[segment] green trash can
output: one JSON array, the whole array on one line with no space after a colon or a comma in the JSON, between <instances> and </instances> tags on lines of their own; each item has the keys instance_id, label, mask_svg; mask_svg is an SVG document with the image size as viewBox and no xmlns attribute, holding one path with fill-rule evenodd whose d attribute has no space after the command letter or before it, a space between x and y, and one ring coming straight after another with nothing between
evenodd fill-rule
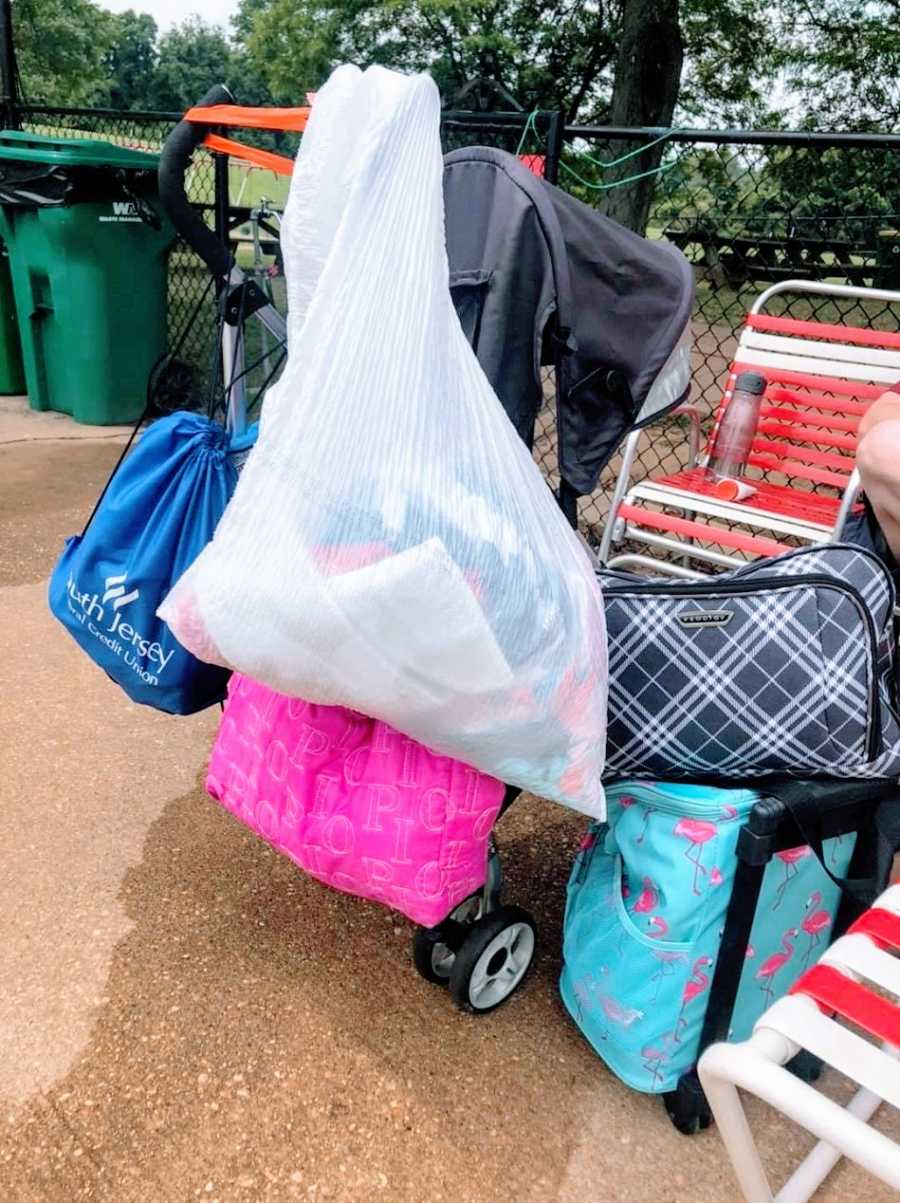
<instances>
[{"instance_id":1,"label":"green trash can","mask_svg":"<svg viewBox=\"0 0 900 1203\"><path fill-rule=\"evenodd\" d=\"M4 130L0 134L0 234L8 249L30 406L69 413L79 422L103 425L135 421L144 409L148 375L166 346L167 254L175 235L157 199L157 156L91 139L60 139Z\"/></svg>"},{"instance_id":2,"label":"green trash can","mask_svg":"<svg viewBox=\"0 0 900 1203\"><path fill-rule=\"evenodd\" d=\"M0 395L19 395L25 393L26 389L18 324L13 293L8 254L4 245L0 244Z\"/></svg>"}]
</instances>

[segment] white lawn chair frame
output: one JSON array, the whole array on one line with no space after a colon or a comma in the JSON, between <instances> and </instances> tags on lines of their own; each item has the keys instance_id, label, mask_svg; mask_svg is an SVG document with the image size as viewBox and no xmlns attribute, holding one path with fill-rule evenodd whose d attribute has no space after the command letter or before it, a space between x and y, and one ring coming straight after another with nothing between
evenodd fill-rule
<instances>
[{"instance_id":1,"label":"white lawn chair frame","mask_svg":"<svg viewBox=\"0 0 900 1203\"><path fill-rule=\"evenodd\" d=\"M771 1006L756 1024L750 1040L740 1044L716 1044L706 1050L698 1066L700 1079L746 1203L806 1203L844 1154L900 1192L900 1146L868 1123L883 1101L900 1110L900 1069L895 1045L874 1045L824 1012L803 990L804 978L800 978L792 994ZM754 1094L820 1138L819 1142L781 1189L773 1195L737 1089ZM900 1023L900 960L867 935L851 930L820 958L819 966L831 966L846 977L869 988L869 982L892 1001ZM858 1084L859 1089L845 1109L783 1067L804 1048ZM900 885L894 885L880 897L874 907L900 917Z\"/></svg>"},{"instance_id":2,"label":"white lawn chair frame","mask_svg":"<svg viewBox=\"0 0 900 1203\"><path fill-rule=\"evenodd\" d=\"M599 553L601 561L612 566L647 567L676 576L695 577L692 560L727 569L746 562L741 556L696 544L705 529L712 543L722 531L708 522L718 520L748 528L748 535L732 532L732 542L720 541L745 555L776 554L786 546L754 533L761 530L809 544L836 541L859 495L859 477L854 467L855 425L864 405L900 380L900 334L869 332L859 327L772 317L764 312L772 298L786 293L879 302L900 308L900 291L790 280L766 288L755 301L741 335L725 391L725 403L730 398L737 372L749 368L763 372L777 388L781 377L820 381L823 395L830 384L855 389L859 397L846 400L847 411L834 410L835 430L828 428L828 415L797 413L793 419L771 419L768 424L776 429L804 430L804 417L818 424L820 442L794 442L774 443L762 433L755 440L750 462L778 473L779 457L793 469L786 473L842 487L840 503L795 489L781 490L784 495L796 494L802 512L780 512L751 499L751 503L724 501L669 482L673 477L632 483L633 468L643 430L635 431L627 438ZM636 511L659 518L646 504L680 509L696 529L689 538L641 524ZM689 470L703 465L699 435L700 417L696 406L687 405L673 412L690 417ZM610 555L626 539L678 558L678 563L636 553ZM818 327L825 341L776 330L779 325ZM773 324L775 333L752 326L754 318ZM851 341L876 337L891 345L882 346ZM824 468L816 466L816 457L829 461ZM768 407L778 413L778 403L767 400ZM835 450L821 452L831 439Z\"/></svg>"}]
</instances>

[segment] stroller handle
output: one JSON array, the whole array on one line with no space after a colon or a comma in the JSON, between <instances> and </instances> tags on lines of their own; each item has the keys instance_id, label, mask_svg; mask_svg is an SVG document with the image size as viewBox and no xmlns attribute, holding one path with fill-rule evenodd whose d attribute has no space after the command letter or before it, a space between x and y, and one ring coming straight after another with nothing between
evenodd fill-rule
<instances>
[{"instance_id":1,"label":"stroller handle","mask_svg":"<svg viewBox=\"0 0 900 1203\"><path fill-rule=\"evenodd\" d=\"M159 195L163 207L176 230L190 247L200 256L217 279L227 282L231 269L231 255L191 204L185 192L185 175L194 151L206 136L207 127L183 120L174 127L161 149L158 171ZM212 87L195 107L206 107L217 104L233 103L234 98L226 86L219 84Z\"/></svg>"}]
</instances>

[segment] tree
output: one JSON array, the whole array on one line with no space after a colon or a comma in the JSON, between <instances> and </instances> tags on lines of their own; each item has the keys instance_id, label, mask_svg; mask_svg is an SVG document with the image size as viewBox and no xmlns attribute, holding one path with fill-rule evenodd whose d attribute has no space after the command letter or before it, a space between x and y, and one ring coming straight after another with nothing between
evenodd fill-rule
<instances>
[{"instance_id":1,"label":"tree","mask_svg":"<svg viewBox=\"0 0 900 1203\"><path fill-rule=\"evenodd\" d=\"M153 108L168 111L183 111L197 101L214 84L228 81L232 66L232 49L226 36L219 27L207 24L197 17L189 17L182 24L171 29L159 38L151 92Z\"/></svg>"},{"instance_id":2,"label":"tree","mask_svg":"<svg viewBox=\"0 0 900 1203\"><path fill-rule=\"evenodd\" d=\"M684 53L679 17L679 0L625 0L609 116L611 124L617 126L670 126L679 92ZM654 171L661 161L664 146L658 143L614 169L605 179L609 184L632 176L631 182L604 193L604 210L608 215L635 230L644 232L656 185Z\"/></svg>"},{"instance_id":3,"label":"tree","mask_svg":"<svg viewBox=\"0 0 900 1203\"><path fill-rule=\"evenodd\" d=\"M17 0L13 15L15 43L22 88L27 101L64 105L90 104L102 96L105 80L105 58L111 42L112 17L89 0Z\"/></svg>"},{"instance_id":4,"label":"tree","mask_svg":"<svg viewBox=\"0 0 900 1203\"><path fill-rule=\"evenodd\" d=\"M128 10L112 17L110 46L107 52L105 65L108 75L108 91L104 103L115 109L146 109L153 106L155 84L157 25L149 14Z\"/></svg>"},{"instance_id":5,"label":"tree","mask_svg":"<svg viewBox=\"0 0 900 1203\"><path fill-rule=\"evenodd\" d=\"M484 77L503 85L525 107L561 108L569 121L598 122L609 120L618 50L626 27L627 0L377 0L242 0L234 32L278 98L291 101L319 84L339 61L378 62L404 70L430 70L447 99L473 78ZM685 58L674 120L719 125L894 128L900 116L900 0L680 0L679 23Z\"/></svg>"},{"instance_id":6,"label":"tree","mask_svg":"<svg viewBox=\"0 0 900 1203\"><path fill-rule=\"evenodd\" d=\"M243 0L234 28L276 97L296 101L306 91L319 85L337 62L377 63L406 71L430 70L445 97L450 97L472 79L480 77L500 83L526 107L560 108L570 117L600 115L616 50L616 15L621 0L614 0L609 12L601 0L407 0Z\"/></svg>"},{"instance_id":7,"label":"tree","mask_svg":"<svg viewBox=\"0 0 900 1203\"><path fill-rule=\"evenodd\" d=\"M562 109L568 121L599 123L610 119L618 52L631 17L625 0L414 0L241 0L234 33L280 100L290 101L321 83L333 66L342 61L377 62L403 70L430 70L448 101L471 79L486 78L511 92L524 108ZM655 10L672 31L673 45L683 43L684 66L676 115L732 121L766 112L777 67L778 25L768 0L681 0L677 25L667 18L668 0L645 5L644 28L652 30Z\"/></svg>"},{"instance_id":8,"label":"tree","mask_svg":"<svg viewBox=\"0 0 900 1203\"><path fill-rule=\"evenodd\" d=\"M694 118L712 107L730 117L761 107L760 99L769 96L775 68L767 0L443 0L241 0L235 34L277 98L289 104L320 84L338 61L376 62L403 70L430 70L448 103L469 80L486 80L516 97L523 108L561 109L569 122L666 126L684 114ZM607 174L599 163L586 161L584 192L596 201L599 186L605 208L632 227L643 230L664 146L642 152ZM605 185L646 171L642 181L607 191ZM614 143L606 157L615 158L639 145ZM679 104L683 77L686 87L683 110Z\"/></svg>"},{"instance_id":9,"label":"tree","mask_svg":"<svg viewBox=\"0 0 900 1203\"><path fill-rule=\"evenodd\" d=\"M799 120L808 127L895 130L900 119L900 0L800 0L785 8L784 69L791 91L796 95Z\"/></svg>"},{"instance_id":10,"label":"tree","mask_svg":"<svg viewBox=\"0 0 900 1203\"><path fill-rule=\"evenodd\" d=\"M782 115L774 101L786 36L779 13L794 0L773 0L770 4L756 0L682 0L680 20L685 49L685 58L676 121L715 127L766 128L782 124Z\"/></svg>"}]
</instances>

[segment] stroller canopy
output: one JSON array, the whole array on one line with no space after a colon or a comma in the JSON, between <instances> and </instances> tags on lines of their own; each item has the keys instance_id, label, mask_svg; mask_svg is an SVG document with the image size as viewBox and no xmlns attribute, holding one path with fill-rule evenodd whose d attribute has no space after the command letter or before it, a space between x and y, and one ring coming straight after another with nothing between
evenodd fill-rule
<instances>
[{"instance_id":1,"label":"stroller canopy","mask_svg":"<svg viewBox=\"0 0 900 1203\"><path fill-rule=\"evenodd\" d=\"M451 291L462 325L488 378L521 437L531 446L536 418L544 399L540 365L555 365L559 470L575 493L591 493L602 470L627 432L665 413L686 398L690 382L689 320L693 301L693 274L685 257L670 243L645 240L534 175L509 153L475 146L445 155L444 194Z\"/></svg>"}]
</instances>

